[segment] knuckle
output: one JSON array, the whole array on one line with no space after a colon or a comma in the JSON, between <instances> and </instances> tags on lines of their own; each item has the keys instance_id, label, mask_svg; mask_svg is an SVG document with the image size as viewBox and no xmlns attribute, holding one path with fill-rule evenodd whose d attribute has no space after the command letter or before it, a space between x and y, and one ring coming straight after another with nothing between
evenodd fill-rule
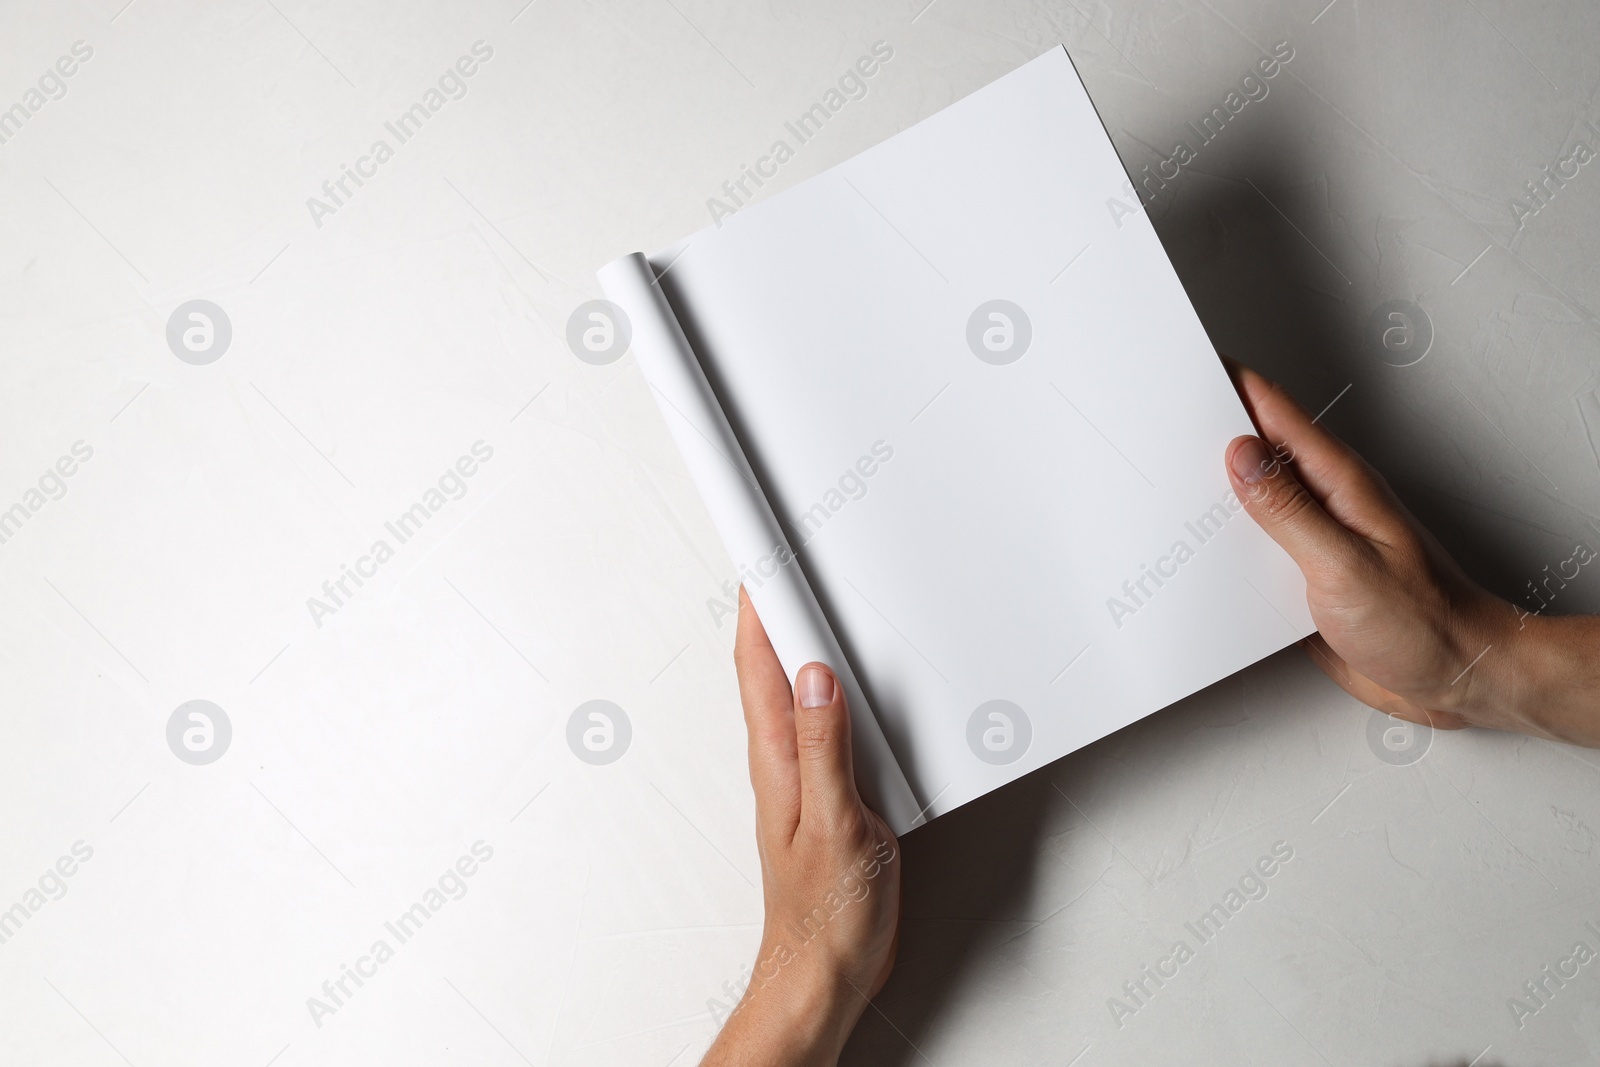
<instances>
[{"instance_id":1,"label":"knuckle","mask_svg":"<svg viewBox=\"0 0 1600 1067\"><path fill-rule=\"evenodd\" d=\"M742 676L752 672L757 665L756 651L741 637L736 639L733 653L733 657L736 673Z\"/></svg>"},{"instance_id":2,"label":"knuckle","mask_svg":"<svg viewBox=\"0 0 1600 1067\"><path fill-rule=\"evenodd\" d=\"M867 837L867 828L858 805L846 804L822 804L808 809L802 827L813 855L826 855L848 863L861 849L861 842Z\"/></svg>"},{"instance_id":3,"label":"knuckle","mask_svg":"<svg viewBox=\"0 0 1600 1067\"><path fill-rule=\"evenodd\" d=\"M796 735L798 751L802 757L820 758L830 756L838 750L842 743L844 734L843 724L840 717L829 713L828 709L802 713L796 720Z\"/></svg>"},{"instance_id":4,"label":"knuckle","mask_svg":"<svg viewBox=\"0 0 1600 1067\"><path fill-rule=\"evenodd\" d=\"M1270 484L1259 505L1264 514L1273 522L1286 525L1294 523L1315 503L1303 486L1285 471L1280 470L1262 484Z\"/></svg>"}]
</instances>

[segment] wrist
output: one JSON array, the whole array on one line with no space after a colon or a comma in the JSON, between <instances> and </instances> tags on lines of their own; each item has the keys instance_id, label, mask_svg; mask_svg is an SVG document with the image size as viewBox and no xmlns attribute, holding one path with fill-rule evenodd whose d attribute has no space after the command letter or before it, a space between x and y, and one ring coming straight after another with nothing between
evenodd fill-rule
<instances>
[{"instance_id":1,"label":"wrist","mask_svg":"<svg viewBox=\"0 0 1600 1067\"><path fill-rule=\"evenodd\" d=\"M1461 672L1449 681L1442 697L1441 706L1470 724L1527 732L1529 708L1525 706L1528 642L1523 640L1529 618L1503 599L1476 589L1468 605L1459 610L1463 622L1455 636L1451 670L1461 663Z\"/></svg>"},{"instance_id":2,"label":"wrist","mask_svg":"<svg viewBox=\"0 0 1600 1067\"><path fill-rule=\"evenodd\" d=\"M707 1063L757 1062L785 1067L811 1067L835 1064L866 1003L854 990L843 974L820 959L791 950L779 939L764 939L750 983L727 1022L717 1044L742 1054L724 1060L707 1059Z\"/></svg>"}]
</instances>

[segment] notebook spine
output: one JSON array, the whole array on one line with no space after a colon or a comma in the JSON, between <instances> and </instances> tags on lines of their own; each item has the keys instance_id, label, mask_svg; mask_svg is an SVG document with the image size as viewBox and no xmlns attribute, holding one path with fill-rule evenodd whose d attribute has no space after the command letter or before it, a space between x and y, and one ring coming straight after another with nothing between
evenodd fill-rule
<instances>
[{"instance_id":1,"label":"notebook spine","mask_svg":"<svg viewBox=\"0 0 1600 1067\"><path fill-rule=\"evenodd\" d=\"M635 252L602 267L597 276L608 299L623 309L631 327L630 347L724 545L737 565L772 559L785 561L770 578L747 590L791 682L803 664L818 660L833 668L845 692L851 713L854 763L858 785L866 802L899 834L923 822L922 807L910 787L810 585L794 558L793 551L647 258Z\"/></svg>"}]
</instances>

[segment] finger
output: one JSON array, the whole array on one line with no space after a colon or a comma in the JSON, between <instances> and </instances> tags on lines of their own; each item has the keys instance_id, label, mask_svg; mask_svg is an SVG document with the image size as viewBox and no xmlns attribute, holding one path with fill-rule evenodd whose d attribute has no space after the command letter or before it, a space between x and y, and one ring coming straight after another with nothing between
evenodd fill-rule
<instances>
[{"instance_id":1,"label":"finger","mask_svg":"<svg viewBox=\"0 0 1600 1067\"><path fill-rule=\"evenodd\" d=\"M1343 525L1366 537L1387 541L1403 510L1385 481L1357 453L1300 407L1281 386L1247 367L1229 360L1227 364L1246 408L1279 459L1294 463L1299 481L1324 510Z\"/></svg>"},{"instance_id":2,"label":"finger","mask_svg":"<svg viewBox=\"0 0 1600 1067\"><path fill-rule=\"evenodd\" d=\"M1274 455L1260 438L1245 435L1231 442L1225 454L1230 480L1244 508L1269 536L1284 549L1312 582L1347 569L1362 547L1355 534L1333 518L1307 490L1291 468Z\"/></svg>"},{"instance_id":3,"label":"finger","mask_svg":"<svg viewBox=\"0 0 1600 1067\"><path fill-rule=\"evenodd\" d=\"M802 800L802 817L815 816L827 824L859 809L860 802L853 776L850 725L843 691L832 671L820 663L810 663L801 668L795 683L795 717Z\"/></svg>"},{"instance_id":4,"label":"finger","mask_svg":"<svg viewBox=\"0 0 1600 1067\"><path fill-rule=\"evenodd\" d=\"M750 776L756 800L758 819L775 830L792 833L800 814L801 792L793 705L788 679L747 594L741 586L734 656L747 730Z\"/></svg>"}]
</instances>

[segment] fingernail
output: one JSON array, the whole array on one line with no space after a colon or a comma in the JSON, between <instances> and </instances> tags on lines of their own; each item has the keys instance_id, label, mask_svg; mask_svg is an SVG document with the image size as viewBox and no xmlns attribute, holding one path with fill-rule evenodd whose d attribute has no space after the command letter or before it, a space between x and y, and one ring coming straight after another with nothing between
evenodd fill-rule
<instances>
[{"instance_id":1,"label":"fingernail","mask_svg":"<svg viewBox=\"0 0 1600 1067\"><path fill-rule=\"evenodd\" d=\"M814 666L806 666L801 670L797 679L796 688L801 707L809 709L827 706L834 700L835 681L831 673L822 667Z\"/></svg>"},{"instance_id":2,"label":"fingernail","mask_svg":"<svg viewBox=\"0 0 1600 1067\"><path fill-rule=\"evenodd\" d=\"M1243 484L1252 485L1260 481L1269 471L1273 463L1264 443L1259 438L1251 436L1233 452L1231 463L1234 474Z\"/></svg>"}]
</instances>

